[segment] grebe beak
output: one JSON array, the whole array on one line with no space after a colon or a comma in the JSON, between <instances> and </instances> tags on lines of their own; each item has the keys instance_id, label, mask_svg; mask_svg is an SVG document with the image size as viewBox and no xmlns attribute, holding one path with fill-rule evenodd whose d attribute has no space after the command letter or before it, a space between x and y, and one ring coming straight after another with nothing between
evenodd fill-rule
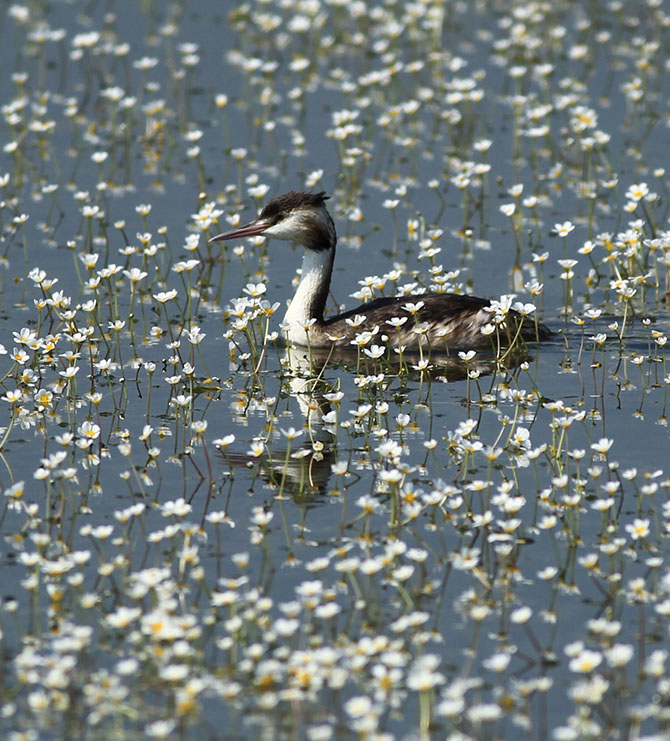
<instances>
[{"instance_id":1,"label":"grebe beak","mask_svg":"<svg viewBox=\"0 0 670 741\"><path fill-rule=\"evenodd\" d=\"M210 243L237 238L241 238L259 235L263 233L270 225L269 223L255 221L232 231L215 236L209 240Z\"/></svg>"}]
</instances>

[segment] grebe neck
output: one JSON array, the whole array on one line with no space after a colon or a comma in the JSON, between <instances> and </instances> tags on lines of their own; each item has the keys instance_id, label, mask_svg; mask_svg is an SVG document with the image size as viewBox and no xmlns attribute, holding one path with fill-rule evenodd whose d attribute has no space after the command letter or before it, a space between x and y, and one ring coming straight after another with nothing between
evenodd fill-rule
<instances>
[{"instance_id":1,"label":"grebe neck","mask_svg":"<svg viewBox=\"0 0 670 741\"><path fill-rule=\"evenodd\" d=\"M331 279L335 252L334 246L323 249L316 250L307 248L304 253L302 264L302 275L298 286L284 317L284 322L289 325L287 331L289 341L305 345L307 336L305 329L311 319L315 319L317 325L322 323Z\"/></svg>"}]
</instances>

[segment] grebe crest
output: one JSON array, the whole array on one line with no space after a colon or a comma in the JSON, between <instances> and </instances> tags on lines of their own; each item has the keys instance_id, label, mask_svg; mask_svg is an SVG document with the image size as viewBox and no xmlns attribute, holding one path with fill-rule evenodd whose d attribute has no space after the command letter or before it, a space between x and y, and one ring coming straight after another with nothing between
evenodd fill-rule
<instances>
[{"instance_id":1,"label":"grebe crest","mask_svg":"<svg viewBox=\"0 0 670 741\"><path fill-rule=\"evenodd\" d=\"M216 236L211 242L258 235L268 236L302 245L305 249L300 282L284 316L283 327L289 342L304 346L321 347L371 344L401 347L409 351L428 346L437 351L470 348L494 348L509 345L517 340L532 342L549 339L553 333L544 325L508 307L511 301L491 301L473 296L443 293L428 293L395 297L380 297L335 317L323 318L331 279L337 240L335 226L325 204L328 197L325 193L299 192L291 191L269 201L254 221L233 231Z\"/></svg>"}]
</instances>

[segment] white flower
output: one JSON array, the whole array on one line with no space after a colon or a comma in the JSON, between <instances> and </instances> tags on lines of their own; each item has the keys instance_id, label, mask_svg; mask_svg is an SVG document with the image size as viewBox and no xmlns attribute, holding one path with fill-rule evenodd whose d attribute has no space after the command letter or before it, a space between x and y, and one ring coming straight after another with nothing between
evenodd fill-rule
<instances>
[{"instance_id":1,"label":"white flower","mask_svg":"<svg viewBox=\"0 0 670 741\"><path fill-rule=\"evenodd\" d=\"M485 668L496 673L501 673L506 670L506 669L509 664L511 657L509 653L496 653L491 656L482 662Z\"/></svg>"},{"instance_id":2,"label":"white flower","mask_svg":"<svg viewBox=\"0 0 670 741\"><path fill-rule=\"evenodd\" d=\"M626 644L616 644L609 649L605 651L605 654L607 662L611 667L620 667L624 666L632 659L634 652L633 646Z\"/></svg>"},{"instance_id":3,"label":"white flower","mask_svg":"<svg viewBox=\"0 0 670 741\"><path fill-rule=\"evenodd\" d=\"M352 698L345 703L344 708L346 713L353 718L359 718L367 714L372 709L372 701L366 696L358 696Z\"/></svg>"},{"instance_id":4,"label":"white flower","mask_svg":"<svg viewBox=\"0 0 670 741\"><path fill-rule=\"evenodd\" d=\"M583 649L570 661L569 665L570 671L581 673L589 673L599 666L602 661L603 656L600 652L592 651L588 649Z\"/></svg>"},{"instance_id":5,"label":"white flower","mask_svg":"<svg viewBox=\"0 0 670 741\"><path fill-rule=\"evenodd\" d=\"M592 450L606 456L614 441L611 439L605 438L601 438L598 442L591 445Z\"/></svg>"},{"instance_id":6,"label":"white flower","mask_svg":"<svg viewBox=\"0 0 670 741\"><path fill-rule=\"evenodd\" d=\"M632 539L636 540L640 538L646 538L649 533L649 527L650 525L649 520L636 518L633 522L626 524L625 529L630 534Z\"/></svg>"},{"instance_id":7,"label":"white flower","mask_svg":"<svg viewBox=\"0 0 670 741\"><path fill-rule=\"evenodd\" d=\"M554 230L558 236L562 237L566 237L570 232L574 230L574 226L571 221L567 221L562 223L556 223L554 226Z\"/></svg>"}]
</instances>

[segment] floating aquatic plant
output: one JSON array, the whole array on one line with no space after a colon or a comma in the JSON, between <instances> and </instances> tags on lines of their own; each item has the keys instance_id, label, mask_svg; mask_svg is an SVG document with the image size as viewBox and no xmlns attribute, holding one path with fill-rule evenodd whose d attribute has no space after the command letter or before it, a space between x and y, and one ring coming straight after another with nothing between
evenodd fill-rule
<instances>
[{"instance_id":1,"label":"floating aquatic plant","mask_svg":"<svg viewBox=\"0 0 670 741\"><path fill-rule=\"evenodd\" d=\"M667 303L670 269L665 150L667 15L662 4L461 4L295 0L241 4L224 17L219 7L153 6L9 5L0 34L11 71L0 84L5 137L0 162L0 221L3 334L0 340L0 475L2 695L0 721L3 737L200 737L204 735L357 738L640 738L668 732L670 593L667 446ZM388 352L375 335L360 333L350 353L284 346L277 312L295 276L290 248L255 238L223 249L207 240L288 187L332 192L342 246L328 311L384 295L447 292L490 295L499 311L489 329L494 353ZM506 356L495 341L511 308L561 331L553 344ZM410 310L384 330L424 329Z\"/></svg>"}]
</instances>

